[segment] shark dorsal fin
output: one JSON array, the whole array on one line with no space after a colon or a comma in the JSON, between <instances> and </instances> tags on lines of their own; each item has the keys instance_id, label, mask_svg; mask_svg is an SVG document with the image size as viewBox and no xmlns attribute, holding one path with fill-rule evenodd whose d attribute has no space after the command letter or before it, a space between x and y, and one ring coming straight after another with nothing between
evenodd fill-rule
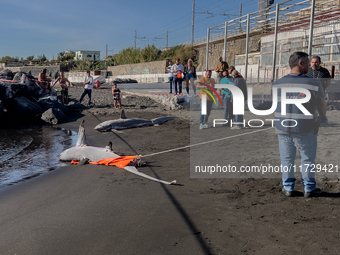
<instances>
[{"instance_id":1,"label":"shark dorsal fin","mask_svg":"<svg viewBox=\"0 0 340 255\"><path fill-rule=\"evenodd\" d=\"M78 133L78 137L77 141L76 146L84 145L86 146L88 145L86 140L85 129L85 124L84 126L85 120L81 120L83 121L80 124Z\"/></svg>"},{"instance_id":2,"label":"shark dorsal fin","mask_svg":"<svg viewBox=\"0 0 340 255\"><path fill-rule=\"evenodd\" d=\"M124 108L121 113L121 117L119 118L123 119L126 119Z\"/></svg>"},{"instance_id":3,"label":"shark dorsal fin","mask_svg":"<svg viewBox=\"0 0 340 255\"><path fill-rule=\"evenodd\" d=\"M112 142L110 141L106 147L105 148L105 149L109 149L109 150L113 151L112 146Z\"/></svg>"}]
</instances>

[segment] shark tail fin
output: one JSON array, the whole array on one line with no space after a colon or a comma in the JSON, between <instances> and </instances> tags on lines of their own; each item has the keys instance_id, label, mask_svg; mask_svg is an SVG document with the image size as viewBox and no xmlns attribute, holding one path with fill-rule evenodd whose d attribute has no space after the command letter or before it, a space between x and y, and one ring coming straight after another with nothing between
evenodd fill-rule
<instances>
[{"instance_id":1,"label":"shark tail fin","mask_svg":"<svg viewBox=\"0 0 340 255\"><path fill-rule=\"evenodd\" d=\"M106 147L105 148L105 149L109 149L109 150L113 151L112 146L112 142L110 141Z\"/></svg>"},{"instance_id":2,"label":"shark tail fin","mask_svg":"<svg viewBox=\"0 0 340 255\"><path fill-rule=\"evenodd\" d=\"M124 108L121 113L121 117L119 118L123 119L126 119Z\"/></svg>"},{"instance_id":3,"label":"shark tail fin","mask_svg":"<svg viewBox=\"0 0 340 255\"><path fill-rule=\"evenodd\" d=\"M78 134L78 138L77 141L76 146L85 145L87 146L88 145L86 140L85 129L85 120L81 120L83 121L80 123Z\"/></svg>"}]
</instances>

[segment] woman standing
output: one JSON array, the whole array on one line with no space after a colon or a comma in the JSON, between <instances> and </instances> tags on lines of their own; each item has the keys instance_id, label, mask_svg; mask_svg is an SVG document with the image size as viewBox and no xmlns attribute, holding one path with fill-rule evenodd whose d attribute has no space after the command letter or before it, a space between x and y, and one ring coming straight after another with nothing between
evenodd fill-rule
<instances>
[{"instance_id":1,"label":"woman standing","mask_svg":"<svg viewBox=\"0 0 340 255\"><path fill-rule=\"evenodd\" d=\"M196 77L196 69L191 58L190 60L189 58L186 70L185 81L186 79L186 87L187 95L189 95L189 79L190 81L190 82L194 92L194 95L196 95L196 86L194 84L194 80Z\"/></svg>"}]
</instances>

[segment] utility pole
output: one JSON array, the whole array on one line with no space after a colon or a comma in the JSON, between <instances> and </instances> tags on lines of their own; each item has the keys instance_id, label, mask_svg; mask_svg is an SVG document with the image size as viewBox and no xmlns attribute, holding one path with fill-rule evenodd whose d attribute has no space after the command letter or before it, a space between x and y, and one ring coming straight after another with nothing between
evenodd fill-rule
<instances>
[{"instance_id":1,"label":"utility pole","mask_svg":"<svg viewBox=\"0 0 340 255\"><path fill-rule=\"evenodd\" d=\"M137 35L137 31L135 30L134 44L134 48L136 49L136 43Z\"/></svg>"},{"instance_id":2,"label":"utility pole","mask_svg":"<svg viewBox=\"0 0 340 255\"><path fill-rule=\"evenodd\" d=\"M166 38L166 50L168 47L168 31L167 29Z\"/></svg>"},{"instance_id":3,"label":"utility pole","mask_svg":"<svg viewBox=\"0 0 340 255\"><path fill-rule=\"evenodd\" d=\"M107 56L108 49L108 45L106 43L106 58L108 55Z\"/></svg>"},{"instance_id":4,"label":"utility pole","mask_svg":"<svg viewBox=\"0 0 340 255\"><path fill-rule=\"evenodd\" d=\"M195 0L193 0L192 11L192 24L191 39L191 47L193 47L194 39L194 24L195 8Z\"/></svg>"}]
</instances>

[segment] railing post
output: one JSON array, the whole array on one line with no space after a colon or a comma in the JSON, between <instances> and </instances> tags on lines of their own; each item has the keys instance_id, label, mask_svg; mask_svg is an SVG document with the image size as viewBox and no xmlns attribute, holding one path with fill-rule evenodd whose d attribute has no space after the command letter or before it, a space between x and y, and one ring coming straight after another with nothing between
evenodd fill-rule
<instances>
[{"instance_id":1,"label":"railing post","mask_svg":"<svg viewBox=\"0 0 340 255\"><path fill-rule=\"evenodd\" d=\"M250 16L251 15L247 14L247 19L246 36L246 51L245 56L246 54L245 59L245 80L247 80L247 73L248 63L248 59L249 43L249 36L250 20Z\"/></svg>"},{"instance_id":2,"label":"railing post","mask_svg":"<svg viewBox=\"0 0 340 255\"><path fill-rule=\"evenodd\" d=\"M279 13L279 4L276 4L276 9L275 26L275 30L273 44L273 55L272 72L272 83L275 79L275 70L276 60L277 42L278 25Z\"/></svg>"},{"instance_id":3,"label":"railing post","mask_svg":"<svg viewBox=\"0 0 340 255\"><path fill-rule=\"evenodd\" d=\"M209 49L210 33L210 28L208 28L207 31L207 41L206 56L206 71L209 70L209 63L208 65L209 61Z\"/></svg>"},{"instance_id":4,"label":"railing post","mask_svg":"<svg viewBox=\"0 0 340 255\"><path fill-rule=\"evenodd\" d=\"M227 32L228 32L227 28L228 22L225 22L224 38L224 52L223 57L224 61L226 61L227 49Z\"/></svg>"},{"instance_id":5,"label":"railing post","mask_svg":"<svg viewBox=\"0 0 340 255\"><path fill-rule=\"evenodd\" d=\"M308 52L310 60L311 60L312 54L313 35L314 21L315 5L315 0L312 0L311 3L310 12L311 10L310 17L310 26L309 41Z\"/></svg>"}]
</instances>

